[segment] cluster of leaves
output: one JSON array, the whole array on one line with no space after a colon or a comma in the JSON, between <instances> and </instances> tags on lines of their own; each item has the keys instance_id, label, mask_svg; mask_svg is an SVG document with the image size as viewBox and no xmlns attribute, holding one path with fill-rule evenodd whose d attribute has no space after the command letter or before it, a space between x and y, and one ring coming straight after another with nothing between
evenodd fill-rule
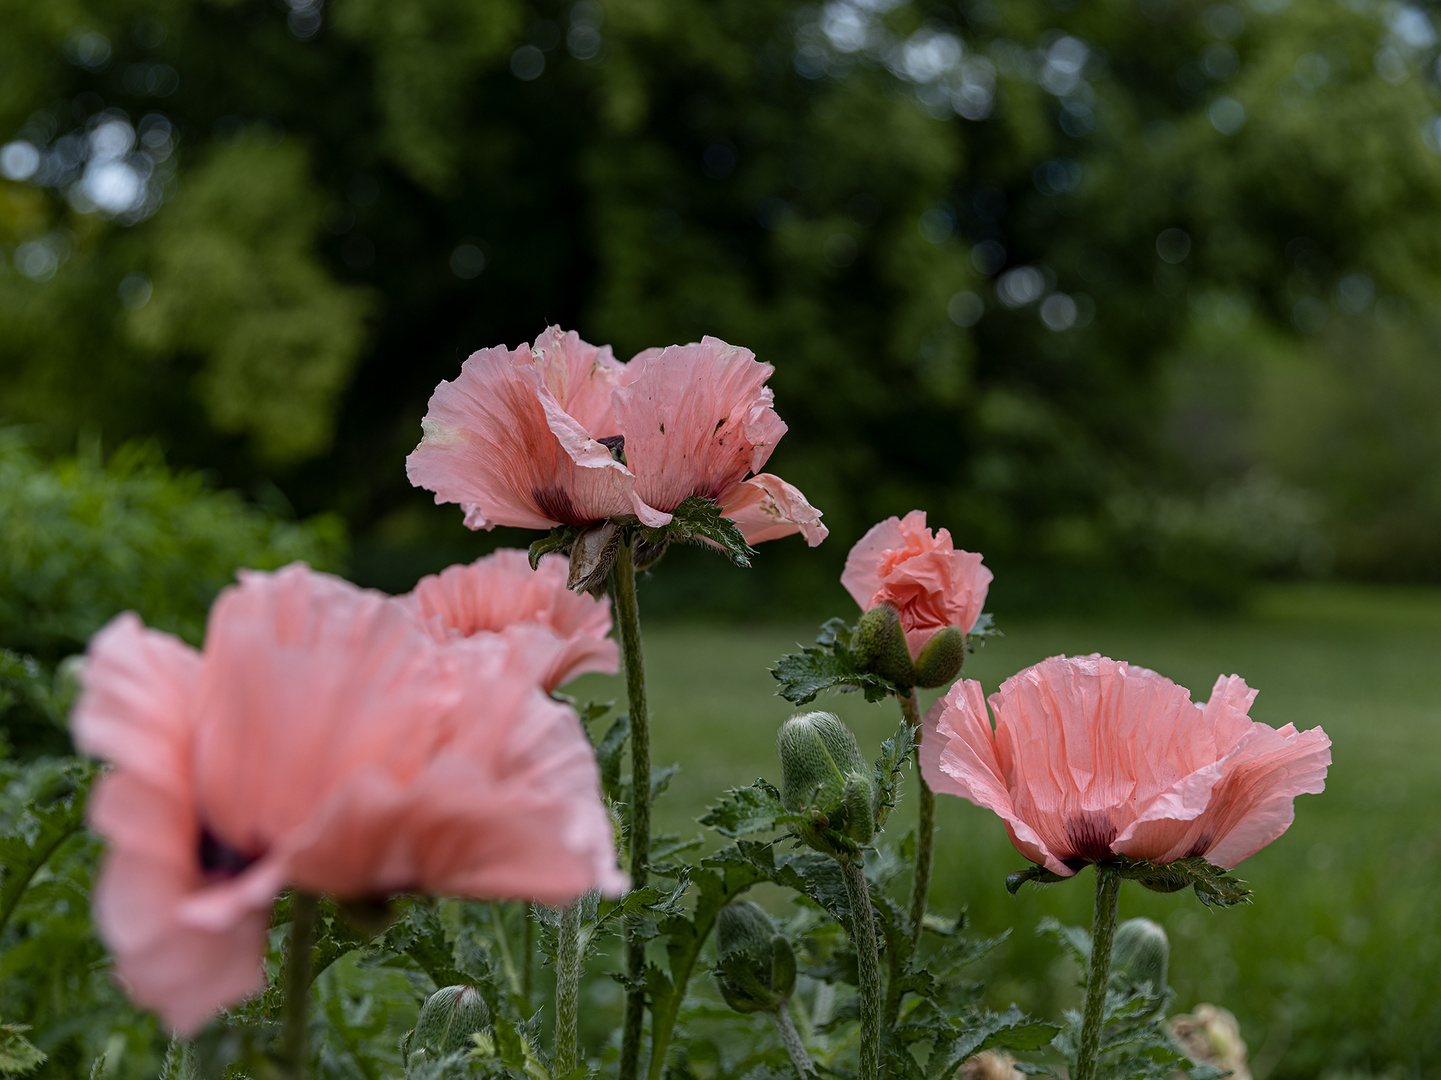
<instances>
[{"instance_id":1,"label":"cluster of leaves","mask_svg":"<svg viewBox=\"0 0 1441 1080\"><path fill-rule=\"evenodd\" d=\"M30 653L49 663L80 648L103 623L122 610L137 610L147 623L197 643L202 635L205 615L217 591L233 580L236 567L272 568L300 558L323 570L336 566L344 549L339 519L325 517L299 523L246 503L235 492L210 490L201 473L170 471L153 445L124 445L103 461L97 447L49 462L28 447L19 431L0 429L0 645Z\"/></svg>"},{"instance_id":2,"label":"cluster of leaves","mask_svg":"<svg viewBox=\"0 0 1441 1080\"><path fill-rule=\"evenodd\" d=\"M1245 887L1245 883L1226 870L1208 862L1203 856L1187 856L1162 865L1126 856L1117 856L1115 862L1123 879L1134 880L1152 891L1167 893L1180 891L1189 885L1204 905L1224 908L1251 903L1251 891ZM1040 864L1033 864L1026 868L1008 875L1006 881L1007 890L1013 895L1026 883L1049 884L1066 880Z\"/></svg>"},{"instance_id":3,"label":"cluster of leaves","mask_svg":"<svg viewBox=\"0 0 1441 1080\"><path fill-rule=\"evenodd\" d=\"M1172 996L1169 987L1134 982L1113 976L1104 1004L1098 1075L1136 1080L1172 1080L1180 1073L1194 1080L1217 1080L1227 1074L1208 1065L1196 1065L1175 1041L1166 1020ZM1056 1035L1053 1045L1069 1071L1045 1064L1020 1063L1017 1067L1027 1074L1063 1078L1074 1073L1083 1017L1078 1010L1066 1010L1066 1027ZM1080 970L1079 984L1085 986L1091 961L1091 935L1082 928L1066 926L1047 916L1037 930L1058 942Z\"/></svg>"},{"instance_id":4,"label":"cluster of leaves","mask_svg":"<svg viewBox=\"0 0 1441 1080\"><path fill-rule=\"evenodd\" d=\"M863 667L851 649L855 626L838 617L825 621L814 644L782 657L770 671L780 684L776 693L791 703L799 705L808 703L826 690L862 691L869 702L878 702L891 695L905 698L911 691ZM984 645L986 639L1000 634L990 613L982 613L967 635L966 646L968 653Z\"/></svg>"}]
</instances>

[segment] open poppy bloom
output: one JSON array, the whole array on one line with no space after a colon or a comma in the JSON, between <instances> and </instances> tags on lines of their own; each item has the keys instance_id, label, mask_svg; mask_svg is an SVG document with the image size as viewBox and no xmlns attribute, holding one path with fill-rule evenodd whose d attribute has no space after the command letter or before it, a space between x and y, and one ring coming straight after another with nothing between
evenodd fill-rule
<instances>
[{"instance_id":1,"label":"open poppy bloom","mask_svg":"<svg viewBox=\"0 0 1441 1080\"><path fill-rule=\"evenodd\" d=\"M947 528L931 533L924 511L914 510L902 518L891 517L873 526L849 552L841 582L864 612L886 603L895 608L913 661L936 634L950 627L969 633L982 611L993 574L982 563L982 555L956 549Z\"/></svg>"},{"instance_id":2,"label":"open poppy bloom","mask_svg":"<svg viewBox=\"0 0 1441 1080\"><path fill-rule=\"evenodd\" d=\"M295 564L275 573L242 572L240 584L224 591L211 610L203 652L121 614L93 638L73 723L78 747L113 763L90 800L90 822L110 843L95 893L96 920L129 993L181 1033L193 1033L211 1013L263 989L265 936L274 900L287 886L348 899L412 892L563 903L594 887L618 893L627 882L616 866L612 831L593 754L572 710L541 692L537 667L501 635L465 643L464 650L439 644L394 600Z\"/></svg>"},{"instance_id":3,"label":"open poppy bloom","mask_svg":"<svg viewBox=\"0 0 1441 1080\"><path fill-rule=\"evenodd\" d=\"M613 626L608 601L567 589L568 559L554 552L542 558L537 569L532 571L526 551L503 548L470 564L453 566L421 579L412 592L397 598L440 642L498 633L524 634L528 640L525 652L545 655L540 682L547 692L584 673L617 674L620 658L618 643L607 636Z\"/></svg>"},{"instance_id":4,"label":"open poppy bloom","mask_svg":"<svg viewBox=\"0 0 1441 1080\"><path fill-rule=\"evenodd\" d=\"M827 536L819 514L797 489L775 476L759 472L787 427L772 408L773 392L763 385L774 370L748 351L709 337L697 344L646 350L624 365L614 359L610 348L586 344L574 333L550 327L531 346L484 348L466 360L456 381L440 383L429 402L422 442L406 460L410 482L435 492L436 503L460 503L468 528L578 526L631 517L652 528L669 524L673 510L691 495L714 500L753 543L800 531L812 547Z\"/></svg>"},{"instance_id":5,"label":"open poppy bloom","mask_svg":"<svg viewBox=\"0 0 1441 1080\"><path fill-rule=\"evenodd\" d=\"M1299 733L1291 724L1277 730L1246 715L1256 694L1237 676L1219 678L1206 704L1193 704L1188 691L1152 671L1095 655L1050 658L1007 679L988 700L996 721L993 731L979 682L960 682L925 715L920 758L924 777L934 790L958 795L1001 815L1014 846L1028 859L1063 877L1086 865L1124 855L1160 864L1195 855L1228 870L1280 836L1292 823L1296 795L1322 792L1331 757L1330 740L1319 727Z\"/></svg>"}]
</instances>

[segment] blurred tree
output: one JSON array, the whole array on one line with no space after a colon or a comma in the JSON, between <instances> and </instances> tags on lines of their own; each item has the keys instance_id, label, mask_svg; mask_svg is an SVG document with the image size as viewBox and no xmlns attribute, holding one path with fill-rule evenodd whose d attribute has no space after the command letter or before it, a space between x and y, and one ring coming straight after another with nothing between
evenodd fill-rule
<instances>
[{"instance_id":1,"label":"blurred tree","mask_svg":"<svg viewBox=\"0 0 1441 1080\"><path fill-rule=\"evenodd\" d=\"M406 485L402 467L430 389L477 346L526 340L554 321L629 353L714 332L775 363L778 406L792 428L775 463L825 510L836 535L828 556L770 581L778 603L834 573L848 543L878 517L920 505L998 563L1054 567L1045 592L1078 580L1085 591L1140 571L1179 582L1192 596L1224 595L1248 572L1321 567L1326 547L1352 572L1378 572L1365 535L1341 536L1356 507L1399 520L1388 572L1438 573L1441 544L1402 483L1378 483L1396 455L1319 468L1314 457L1373 410L1349 368L1285 440L1257 431L1308 369L1266 357L1339 355L1384 339L1405 395L1441 393L1423 367L1441 266L1441 150L1430 9L1410 4L1132 0L924 3L893 0L579 0L575 3L339 0L81 0L44 6L1 0L0 189L0 367L6 416L50 423L58 441L85 424L114 437L160 432L177 461L215 466L233 484L272 474L302 510L340 509L374 545L453 535L455 518ZM1252 398L1174 397L1235 356ZM1405 445L1441 467L1425 439ZM784 547L764 562L795 570Z\"/></svg>"}]
</instances>

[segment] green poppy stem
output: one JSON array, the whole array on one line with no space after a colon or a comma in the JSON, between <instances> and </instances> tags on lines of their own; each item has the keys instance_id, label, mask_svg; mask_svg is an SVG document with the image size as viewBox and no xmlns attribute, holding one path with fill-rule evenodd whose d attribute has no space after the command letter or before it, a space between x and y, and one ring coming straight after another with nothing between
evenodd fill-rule
<instances>
[{"instance_id":1,"label":"green poppy stem","mask_svg":"<svg viewBox=\"0 0 1441 1080\"><path fill-rule=\"evenodd\" d=\"M1102 864L1096 864L1096 888L1091 952L1081 1035L1074 1080L1097 1080L1101 1039L1104 1025L1104 1009L1109 983L1112 949L1117 919L1119 897L1122 878L1115 867Z\"/></svg>"},{"instance_id":2,"label":"green poppy stem","mask_svg":"<svg viewBox=\"0 0 1441 1080\"><path fill-rule=\"evenodd\" d=\"M913 948L918 947L926 911L934 857L934 834L935 796L920 771L919 745L921 718L916 690L912 686L907 696L897 697L903 714L917 743L913 756L918 787L918 814L917 841L910 907L911 939Z\"/></svg>"},{"instance_id":3,"label":"green poppy stem","mask_svg":"<svg viewBox=\"0 0 1441 1080\"><path fill-rule=\"evenodd\" d=\"M846 887L852 914L851 934L857 955L861 1023L860 1032L860 1054L857 1080L878 1080L880 1073L880 1039L882 991L875 925L867 883L862 865L852 857L842 855L837 858Z\"/></svg>"},{"instance_id":4,"label":"green poppy stem","mask_svg":"<svg viewBox=\"0 0 1441 1080\"><path fill-rule=\"evenodd\" d=\"M562 909L558 933L558 945L556 963L556 1018L554 1060L556 1078L564 1077L575 1069L577 1061L578 1025L578 1003L582 962L579 939L581 899L577 900Z\"/></svg>"},{"instance_id":5,"label":"green poppy stem","mask_svg":"<svg viewBox=\"0 0 1441 1080\"><path fill-rule=\"evenodd\" d=\"M318 896L296 890L291 897L291 918L286 959L282 1046L290 1080L308 1080L308 1008L313 969L312 953L318 909Z\"/></svg>"},{"instance_id":6,"label":"green poppy stem","mask_svg":"<svg viewBox=\"0 0 1441 1080\"><path fill-rule=\"evenodd\" d=\"M632 789L629 838L629 869L633 888L642 888L648 879L650 828L650 753L646 696L632 544L628 537L622 539L611 571L618 629L625 666L632 756ZM626 973L630 981L626 996L618 1076L619 1080L635 1080L638 1070L641 1037L644 1021L645 996L642 984L645 965L645 941L634 926L628 924L625 932Z\"/></svg>"}]
</instances>

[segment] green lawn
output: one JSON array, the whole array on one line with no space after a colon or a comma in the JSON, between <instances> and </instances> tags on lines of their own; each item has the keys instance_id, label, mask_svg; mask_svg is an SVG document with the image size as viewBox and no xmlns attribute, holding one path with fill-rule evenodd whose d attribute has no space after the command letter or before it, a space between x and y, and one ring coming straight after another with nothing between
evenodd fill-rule
<instances>
[{"instance_id":1,"label":"green lawn","mask_svg":"<svg viewBox=\"0 0 1441 1080\"><path fill-rule=\"evenodd\" d=\"M1272 725L1323 726L1334 741L1334 763L1325 794L1298 799L1296 823L1283 838L1239 868L1257 894L1252 907L1209 913L1189 892L1161 897L1129 885L1122 899L1122 916L1145 914L1162 921L1171 935L1178 1010L1206 1000L1225 1005L1240 1017L1257 1077L1426 1076L1441 1058L1441 618L1441 593L1320 586L1268 591L1246 617L1148 622L1013 621L996 612L1005 635L968 660L967 673L991 691L1007 675L1050 654L1099 652L1152 667L1206 697L1217 674L1239 673L1261 692L1251 715ZM715 627L663 624L645 628L655 763L679 762L683 770L656 810L660 829L689 832L713 794L763 775L777 780L773 734L790 709L774 693L768 666L815 630L804 626ZM1089 920L1091 876L1010 898L1003 887L1004 874L1023 865L994 815L942 795L933 906L968 906L978 932L1015 931L983 971L993 1001L1050 1013L1076 1000L1071 972L1033 928L1046 913L1080 924ZM869 705L853 694L817 701L852 723L864 746L877 747L896 723L895 704ZM583 698L624 698L621 681L589 677L572 688ZM910 829L915 802L905 799L887 831L894 838Z\"/></svg>"}]
</instances>

